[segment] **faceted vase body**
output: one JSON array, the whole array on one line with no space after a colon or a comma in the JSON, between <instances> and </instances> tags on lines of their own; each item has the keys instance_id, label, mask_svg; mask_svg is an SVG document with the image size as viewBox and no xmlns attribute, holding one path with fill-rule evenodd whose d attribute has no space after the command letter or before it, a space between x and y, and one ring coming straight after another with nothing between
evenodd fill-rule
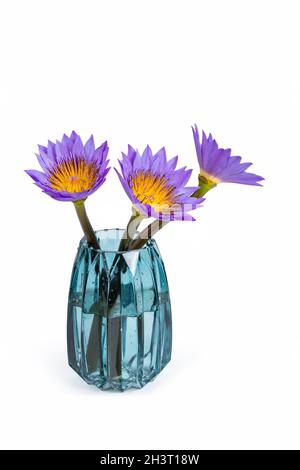
<instances>
[{"instance_id":1,"label":"faceted vase body","mask_svg":"<svg viewBox=\"0 0 300 470\"><path fill-rule=\"evenodd\" d=\"M81 240L75 260L72 275L69 295L67 332L69 364L86 382L104 390L113 389L121 391L131 388L140 388L155 378L171 359L172 331L171 309L168 285L163 262L155 241L150 239L142 249L125 252L117 252L124 230L114 229L95 232L102 248L98 250L88 247L85 239Z\"/></svg>"}]
</instances>

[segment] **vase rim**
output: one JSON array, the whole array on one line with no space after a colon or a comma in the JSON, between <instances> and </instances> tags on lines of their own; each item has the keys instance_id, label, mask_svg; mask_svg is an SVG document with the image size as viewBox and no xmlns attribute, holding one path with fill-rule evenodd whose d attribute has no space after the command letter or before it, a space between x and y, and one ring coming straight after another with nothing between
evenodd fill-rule
<instances>
[{"instance_id":1,"label":"vase rim","mask_svg":"<svg viewBox=\"0 0 300 470\"><path fill-rule=\"evenodd\" d=\"M80 245L84 244L86 248L90 251L97 253L109 253L120 254L129 253L140 252L149 248L153 247L156 243L154 239L152 238L148 239L144 246L141 248L133 250L122 250L124 251L119 250L105 249L104 250L100 248L98 249L87 245L86 237L84 236L80 241ZM112 228L95 230L95 234L97 238L101 243L101 237L98 237L100 233L104 234L105 232L109 233L110 232L118 232L122 234L124 233L125 229L118 228L116 227L117 228ZM122 238L122 235L119 237L117 237L120 242ZM106 238L114 238L109 236Z\"/></svg>"}]
</instances>

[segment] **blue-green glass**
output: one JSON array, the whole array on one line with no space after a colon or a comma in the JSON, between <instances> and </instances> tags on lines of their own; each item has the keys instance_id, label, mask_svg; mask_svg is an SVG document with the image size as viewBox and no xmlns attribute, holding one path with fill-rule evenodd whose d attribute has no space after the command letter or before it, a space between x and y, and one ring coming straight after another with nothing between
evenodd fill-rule
<instances>
[{"instance_id":1,"label":"blue-green glass","mask_svg":"<svg viewBox=\"0 0 300 470\"><path fill-rule=\"evenodd\" d=\"M67 331L69 364L86 382L104 390L113 389L121 391L131 388L140 388L155 378L171 359L172 327L170 297L163 261L155 241L151 240L141 249L122 253L117 251L124 230L114 229L96 232L102 250L95 250L88 247L85 239L81 240L75 260L71 280L68 310L68 326Z\"/></svg>"}]
</instances>

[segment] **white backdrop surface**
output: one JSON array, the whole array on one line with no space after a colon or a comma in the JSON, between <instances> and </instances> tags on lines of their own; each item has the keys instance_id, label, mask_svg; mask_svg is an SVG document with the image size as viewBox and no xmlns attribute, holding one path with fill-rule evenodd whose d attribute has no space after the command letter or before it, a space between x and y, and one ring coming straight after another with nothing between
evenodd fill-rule
<instances>
[{"instance_id":1,"label":"white backdrop surface","mask_svg":"<svg viewBox=\"0 0 300 470\"><path fill-rule=\"evenodd\" d=\"M3 0L0 6L0 49L1 215L0 446L4 449L195 449L300 448L300 416L299 219L299 111L300 107L299 28L299 2L295 0L153 1ZM195 169L192 184L197 182L197 163L190 125L194 123L214 135L221 146L230 147L246 161L254 161L253 171L266 177L264 188L223 184L209 193L204 207L197 211L197 223L171 223L156 237L166 265L172 298L174 330L173 359L160 376L142 390L122 394L101 392L85 384L66 364L66 307L71 268L81 233L72 204L53 201L36 188L22 169L39 167L34 156L38 143L43 144L75 129L86 140L92 132L98 144L108 138L113 164L129 143L140 148L149 143L155 151L165 145L170 156L179 155L181 164ZM130 214L130 203L112 170L105 185L87 201L87 209L96 228L124 227Z\"/></svg>"}]
</instances>

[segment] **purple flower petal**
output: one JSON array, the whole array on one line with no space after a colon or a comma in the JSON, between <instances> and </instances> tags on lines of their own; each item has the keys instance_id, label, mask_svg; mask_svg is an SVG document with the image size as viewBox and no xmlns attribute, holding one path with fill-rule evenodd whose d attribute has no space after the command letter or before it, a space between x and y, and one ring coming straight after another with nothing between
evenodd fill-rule
<instances>
[{"instance_id":1,"label":"purple flower petal","mask_svg":"<svg viewBox=\"0 0 300 470\"><path fill-rule=\"evenodd\" d=\"M93 155L95 151L95 147L93 135L91 135L91 136L86 143L84 147L84 152L87 159L90 160Z\"/></svg>"},{"instance_id":2,"label":"purple flower petal","mask_svg":"<svg viewBox=\"0 0 300 470\"><path fill-rule=\"evenodd\" d=\"M47 150L47 154L50 160L53 160L51 161L55 162L57 161L56 157L55 144L49 140L48 143Z\"/></svg>"},{"instance_id":3,"label":"purple flower petal","mask_svg":"<svg viewBox=\"0 0 300 470\"><path fill-rule=\"evenodd\" d=\"M72 151L74 156L78 157L82 157L85 155L84 151L84 147L81 139L80 136L77 136L75 142L74 142Z\"/></svg>"},{"instance_id":4,"label":"purple flower petal","mask_svg":"<svg viewBox=\"0 0 300 470\"><path fill-rule=\"evenodd\" d=\"M53 163L52 163L44 152L42 152L39 154L37 153L35 154L41 167L44 171L46 173L53 167Z\"/></svg>"}]
</instances>

